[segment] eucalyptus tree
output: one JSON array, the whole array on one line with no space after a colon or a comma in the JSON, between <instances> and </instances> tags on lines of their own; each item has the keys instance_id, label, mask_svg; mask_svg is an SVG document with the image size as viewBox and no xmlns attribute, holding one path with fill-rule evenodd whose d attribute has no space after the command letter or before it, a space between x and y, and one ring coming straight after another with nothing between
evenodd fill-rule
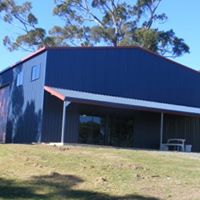
<instances>
[{"instance_id":1,"label":"eucalyptus tree","mask_svg":"<svg viewBox=\"0 0 200 200\"><path fill-rule=\"evenodd\" d=\"M172 29L168 30L162 30L161 28L163 23L167 22L167 17L165 13L159 13L158 10L162 0L83 0L54 0L53 15L59 17L62 21L61 25L56 25L49 30L45 30L44 28L38 27L38 19L32 12L32 6L30 2L26 2L20 5L17 5L14 0L0 0L0 15L4 22L11 24L21 29L21 31L16 37L12 38L7 35L4 39L4 43L11 51L21 48L30 50L34 50L43 46L116 46L130 46L135 45L146 48L161 55L168 57L175 57L180 56L185 53L189 53L189 48L182 38L177 37L175 33Z\"/></svg>"},{"instance_id":2,"label":"eucalyptus tree","mask_svg":"<svg viewBox=\"0 0 200 200\"><path fill-rule=\"evenodd\" d=\"M189 52L189 48L182 38L177 37L173 30L160 30L160 24L166 22L167 18L166 14L157 12L160 4L162 0L138 0L134 1L112 0L55 0L55 6L53 13L63 19L65 24L64 26L54 26L50 33L56 37L56 40L59 45L83 45L92 46L97 45L120 46L126 46L137 45L148 49L158 53L161 55L176 57Z\"/></svg>"},{"instance_id":3,"label":"eucalyptus tree","mask_svg":"<svg viewBox=\"0 0 200 200\"><path fill-rule=\"evenodd\" d=\"M32 8L32 6L31 2L25 2L21 4L17 4L14 0L0 0L0 19L4 22L13 26L11 30L16 30L14 31L18 33L17 34L13 32L13 31L9 33L11 35L6 35L3 40L4 45L11 51L15 50L22 49L26 51L33 51L41 47L46 45L49 46L55 45L52 38L49 35L48 37L46 31L44 28L38 27L38 20L36 16L31 12Z\"/></svg>"}]
</instances>

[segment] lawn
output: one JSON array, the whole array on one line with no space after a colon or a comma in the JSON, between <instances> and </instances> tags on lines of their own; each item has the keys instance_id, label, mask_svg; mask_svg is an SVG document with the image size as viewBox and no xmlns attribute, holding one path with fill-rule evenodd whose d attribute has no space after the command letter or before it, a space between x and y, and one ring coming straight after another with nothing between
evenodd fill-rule
<instances>
[{"instance_id":1,"label":"lawn","mask_svg":"<svg viewBox=\"0 0 200 200\"><path fill-rule=\"evenodd\" d=\"M178 200L200 200L200 155L176 153L149 151L108 148L79 146L71 146L59 147L43 145L0 145L0 199L51 199L88 200L92 199L97 200L159 200L163 199Z\"/></svg>"}]
</instances>

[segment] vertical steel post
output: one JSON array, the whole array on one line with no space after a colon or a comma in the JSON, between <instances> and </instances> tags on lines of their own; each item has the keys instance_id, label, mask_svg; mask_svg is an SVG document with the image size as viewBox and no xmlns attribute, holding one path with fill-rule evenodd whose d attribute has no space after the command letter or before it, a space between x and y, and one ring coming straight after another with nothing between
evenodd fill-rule
<instances>
[{"instance_id":1,"label":"vertical steel post","mask_svg":"<svg viewBox=\"0 0 200 200\"><path fill-rule=\"evenodd\" d=\"M105 145L110 145L110 129L109 118L109 114L107 114L106 117L106 136Z\"/></svg>"},{"instance_id":2,"label":"vertical steel post","mask_svg":"<svg viewBox=\"0 0 200 200\"><path fill-rule=\"evenodd\" d=\"M163 126L164 114L165 113L161 112L161 116L160 125L160 150L162 150L163 136Z\"/></svg>"},{"instance_id":3,"label":"vertical steel post","mask_svg":"<svg viewBox=\"0 0 200 200\"><path fill-rule=\"evenodd\" d=\"M64 99L63 106L62 121L62 125L61 138L61 142L63 146L65 141L65 139L64 141L65 137L65 133L66 121L66 113L67 101L65 100Z\"/></svg>"}]
</instances>

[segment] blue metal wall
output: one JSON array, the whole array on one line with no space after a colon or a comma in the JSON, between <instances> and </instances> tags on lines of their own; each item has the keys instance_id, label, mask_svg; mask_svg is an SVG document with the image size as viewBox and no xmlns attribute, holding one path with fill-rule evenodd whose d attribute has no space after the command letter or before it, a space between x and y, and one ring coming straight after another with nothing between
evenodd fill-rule
<instances>
[{"instance_id":1,"label":"blue metal wall","mask_svg":"<svg viewBox=\"0 0 200 200\"><path fill-rule=\"evenodd\" d=\"M63 103L62 101L46 92L45 91L44 100L43 121L43 128L41 141L44 142L61 142L62 115L63 107Z\"/></svg>"},{"instance_id":2,"label":"blue metal wall","mask_svg":"<svg viewBox=\"0 0 200 200\"><path fill-rule=\"evenodd\" d=\"M137 112L137 113L134 117L135 121L134 122L134 147L139 148L155 149L159 149L160 139L160 113L144 112L140 111L142 112Z\"/></svg>"},{"instance_id":3,"label":"blue metal wall","mask_svg":"<svg viewBox=\"0 0 200 200\"><path fill-rule=\"evenodd\" d=\"M46 79L45 84L50 86L70 89L117 96L148 100L182 105L195 106L200 107L200 74L195 71L166 60L160 57L138 48L69 48L67 49L50 49L48 50Z\"/></svg>"},{"instance_id":4,"label":"blue metal wall","mask_svg":"<svg viewBox=\"0 0 200 200\"><path fill-rule=\"evenodd\" d=\"M0 78L0 87L8 84L10 88L10 92L8 100L9 101L8 112L8 118L6 136L6 141L8 142L21 143L25 143L36 142L40 141L42 129L42 121L43 101L45 72L46 62L46 52L19 64L13 68L11 68L1 73ZM32 67L35 65L40 65L40 78L34 81L31 80ZM17 75L23 70L23 83L21 86L17 86Z\"/></svg>"},{"instance_id":5,"label":"blue metal wall","mask_svg":"<svg viewBox=\"0 0 200 200\"><path fill-rule=\"evenodd\" d=\"M164 117L164 127L163 142L166 143L168 138L184 138L186 141L186 145L192 145L192 151L196 152L200 152L200 118L196 117L191 117L174 115L166 114Z\"/></svg>"},{"instance_id":6,"label":"blue metal wall","mask_svg":"<svg viewBox=\"0 0 200 200\"><path fill-rule=\"evenodd\" d=\"M63 102L57 98L45 92L44 104L43 121L43 128L41 141L44 142L61 142L61 136L62 122L63 106ZM64 142L69 143L76 143L78 142L79 122L79 113L78 108L76 104L71 104L67 106L66 115L66 124L65 131L66 129L65 135Z\"/></svg>"}]
</instances>

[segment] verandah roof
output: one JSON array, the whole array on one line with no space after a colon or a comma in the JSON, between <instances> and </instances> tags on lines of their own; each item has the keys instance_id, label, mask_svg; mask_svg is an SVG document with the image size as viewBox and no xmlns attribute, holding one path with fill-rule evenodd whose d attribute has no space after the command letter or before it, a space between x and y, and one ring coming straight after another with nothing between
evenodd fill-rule
<instances>
[{"instance_id":1,"label":"verandah roof","mask_svg":"<svg viewBox=\"0 0 200 200\"><path fill-rule=\"evenodd\" d=\"M66 89L45 86L44 89L46 91L52 95L55 96L63 101L75 102L80 103L90 104L104 106L108 106L121 108L132 109L143 110L159 112L174 113L180 114L184 114L200 116L200 108L181 105L170 104L151 101L128 98L98 94L85 92Z\"/></svg>"}]
</instances>

